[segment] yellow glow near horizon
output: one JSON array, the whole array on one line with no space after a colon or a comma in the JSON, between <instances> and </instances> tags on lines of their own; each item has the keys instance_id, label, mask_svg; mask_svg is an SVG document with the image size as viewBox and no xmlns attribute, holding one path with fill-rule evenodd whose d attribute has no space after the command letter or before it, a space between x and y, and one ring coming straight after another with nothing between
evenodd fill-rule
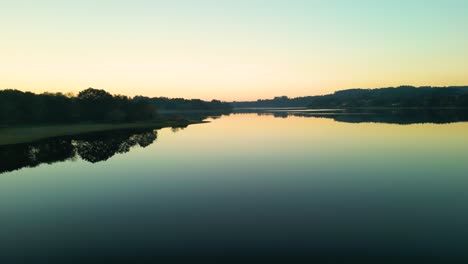
<instances>
[{"instance_id":1,"label":"yellow glow near horizon","mask_svg":"<svg viewBox=\"0 0 468 264\"><path fill-rule=\"evenodd\" d=\"M454 1L441 3L428 1L424 7L401 0L380 4L367 0L352 4L338 1L333 3L297 0L290 3L274 1L267 5L260 0L244 1L188 1L178 0L173 3L143 0L115 3L111 5L85 0L79 2L49 0L26 6L8 0L0 20L5 27L0 28L0 89L16 89L35 92L78 92L89 87L104 89L114 94L176 97L227 100L251 100L285 95L292 97L322 94L349 88L372 88L405 85L426 86L468 85L468 62L465 58L468 53L468 35L463 31L468 22L464 11L468 5Z\"/></svg>"}]
</instances>

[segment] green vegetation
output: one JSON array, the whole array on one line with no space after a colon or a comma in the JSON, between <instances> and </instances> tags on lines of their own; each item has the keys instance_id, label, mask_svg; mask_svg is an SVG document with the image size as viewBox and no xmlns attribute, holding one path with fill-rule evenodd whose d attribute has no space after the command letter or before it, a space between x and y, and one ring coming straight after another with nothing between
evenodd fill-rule
<instances>
[{"instance_id":1,"label":"green vegetation","mask_svg":"<svg viewBox=\"0 0 468 264\"><path fill-rule=\"evenodd\" d=\"M0 126L24 124L63 123L96 122L109 122L116 123L137 122L157 120L158 116L155 105L148 103L133 100L125 96L117 95L112 95L103 90L89 88L79 93L77 97L60 93L50 93L36 94L28 92L23 92L15 90L6 90L0 91Z\"/></svg>"},{"instance_id":2,"label":"green vegetation","mask_svg":"<svg viewBox=\"0 0 468 264\"><path fill-rule=\"evenodd\" d=\"M403 86L396 88L366 89L354 89L335 92L334 94L314 97L308 106L311 108L463 108L468 107L468 87L449 87L445 88L423 87L418 88L410 86Z\"/></svg>"},{"instance_id":3,"label":"green vegetation","mask_svg":"<svg viewBox=\"0 0 468 264\"><path fill-rule=\"evenodd\" d=\"M183 127L189 124L202 122L188 120L202 120L207 117L203 112L218 112L225 113L230 111L230 105L216 100L209 102L195 99L191 100L179 99L137 97L133 98L120 95L113 95L103 90L90 88L80 92L77 96L69 94L55 93L37 94L15 90L0 90L0 145L25 143L53 137L66 136L113 130L130 129L156 129L164 127ZM159 108L163 114L159 114Z\"/></svg>"},{"instance_id":4,"label":"green vegetation","mask_svg":"<svg viewBox=\"0 0 468 264\"><path fill-rule=\"evenodd\" d=\"M5 145L34 142L43 139L55 137L76 135L97 132L128 129L159 129L165 127L184 127L190 124L201 123L201 121L173 120L158 121L160 122L128 123L115 124L109 123L79 124L49 125L27 126L18 126L14 127L0 128L0 145Z\"/></svg>"},{"instance_id":5,"label":"green vegetation","mask_svg":"<svg viewBox=\"0 0 468 264\"><path fill-rule=\"evenodd\" d=\"M138 96L133 98L120 95L113 95L103 90L90 88L81 92L76 96L59 93L49 93L37 94L15 90L0 90L0 127L5 126L27 124L27 125L48 123L61 124L80 123L84 122L105 123L122 123L145 122L160 121L166 118L173 118L182 119L186 118L183 112L203 111L208 112L228 112L232 109L229 104L216 100L208 102L196 99L189 100L183 99L155 98L150 98ZM177 115L173 114L170 116L161 117L158 111L176 111Z\"/></svg>"},{"instance_id":6,"label":"green vegetation","mask_svg":"<svg viewBox=\"0 0 468 264\"><path fill-rule=\"evenodd\" d=\"M233 102L232 105L237 108L288 107L330 108L332 109L363 108L468 108L468 86L452 87L423 87L401 86L396 88L364 89L353 89L338 91L333 94L318 96L312 96L293 98L289 98L285 96L279 97L269 100L259 100L251 102Z\"/></svg>"}]
</instances>

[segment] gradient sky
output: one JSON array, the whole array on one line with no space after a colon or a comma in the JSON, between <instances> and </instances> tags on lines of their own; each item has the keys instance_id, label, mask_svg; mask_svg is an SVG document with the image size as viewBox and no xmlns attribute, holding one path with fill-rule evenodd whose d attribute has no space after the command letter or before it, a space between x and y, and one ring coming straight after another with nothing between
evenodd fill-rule
<instances>
[{"instance_id":1,"label":"gradient sky","mask_svg":"<svg viewBox=\"0 0 468 264\"><path fill-rule=\"evenodd\" d=\"M439 86L468 84L468 0L394 0L388 1L366 0L281 0L134 0L130 1L108 0L44 0L38 1L0 0L0 89L11 88L36 92L51 91L76 92L91 86L120 94L234 100L269 98L279 95L297 96L321 94L341 89L359 87L363 88L408 85L430 85Z\"/></svg>"}]
</instances>

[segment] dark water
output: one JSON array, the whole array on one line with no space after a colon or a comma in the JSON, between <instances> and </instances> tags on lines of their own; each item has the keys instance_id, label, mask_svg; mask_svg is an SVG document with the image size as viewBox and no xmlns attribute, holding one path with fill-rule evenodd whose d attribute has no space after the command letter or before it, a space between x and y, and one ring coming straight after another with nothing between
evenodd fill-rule
<instances>
[{"instance_id":1,"label":"dark water","mask_svg":"<svg viewBox=\"0 0 468 264\"><path fill-rule=\"evenodd\" d=\"M0 148L0 256L5 263L20 263L27 260L64 260L123 260L133 264L137 259L167 256L239 256L308 257L323 260L367 260L421 263L468 259L468 124L459 119L443 122L438 119L394 122L386 117L351 122L341 115L310 117L307 112L282 114L264 113L237 114L211 119L211 123L190 126L184 129L164 129L157 131L124 131L42 141L32 144Z\"/></svg>"}]
</instances>

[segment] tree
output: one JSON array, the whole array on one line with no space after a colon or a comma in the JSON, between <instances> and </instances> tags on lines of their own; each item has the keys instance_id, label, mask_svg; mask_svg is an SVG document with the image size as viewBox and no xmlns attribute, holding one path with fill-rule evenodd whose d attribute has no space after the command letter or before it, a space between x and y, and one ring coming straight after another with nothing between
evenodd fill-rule
<instances>
[{"instance_id":1,"label":"tree","mask_svg":"<svg viewBox=\"0 0 468 264\"><path fill-rule=\"evenodd\" d=\"M109 93L104 90L96 89L92 88L88 88L88 89L81 91L78 95L78 99L82 100L95 101L99 101L112 99L113 96Z\"/></svg>"}]
</instances>

